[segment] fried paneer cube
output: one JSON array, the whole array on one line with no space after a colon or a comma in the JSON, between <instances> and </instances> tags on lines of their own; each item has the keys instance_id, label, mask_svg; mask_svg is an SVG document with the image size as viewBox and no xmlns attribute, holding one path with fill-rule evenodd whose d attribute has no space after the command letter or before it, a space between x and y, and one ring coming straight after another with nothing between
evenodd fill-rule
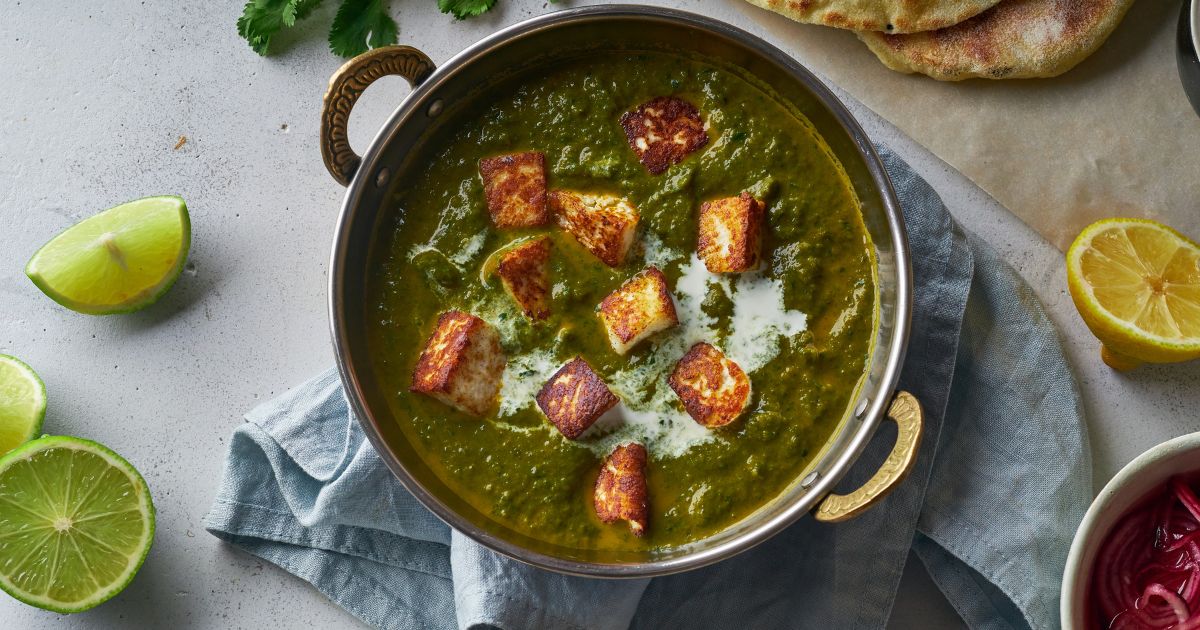
<instances>
[{"instance_id":1,"label":"fried paneer cube","mask_svg":"<svg viewBox=\"0 0 1200 630\"><path fill-rule=\"evenodd\" d=\"M511 228L541 226L549 222L550 216L547 204L547 190L544 157L543 153L531 151L486 158L479 161L479 170L483 181L488 210L493 224L496 228Z\"/></svg>"},{"instance_id":2,"label":"fried paneer cube","mask_svg":"<svg viewBox=\"0 0 1200 630\"><path fill-rule=\"evenodd\" d=\"M681 161L688 155L704 146L708 141L707 131L696 107L687 101L674 97L658 97L622 115L620 122L630 145L647 171L655 175L660 174Z\"/></svg>"},{"instance_id":3,"label":"fried paneer cube","mask_svg":"<svg viewBox=\"0 0 1200 630\"><path fill-rule=\"evenodd\" d=\"M536 397L536 403L553 425L568 439L575 440L589 428L598 418L617 404L619 400L583 358L577 357L558 370L545 384Z\"/></svg>"},{"instance_id":4,"label":"fried paneer cube","mask_svg":"<svg viewBox=\"0 0 1200 630\"><path fill-rule=\"evenodd\" d=\"M681 400L688 414L701 425L711 428L724 426L734 421L747 407L751 394L750 380L738 364L726 357L721 351L709 344L701 342L694 345L678 362L668 379L669 385Z\"/></svg>"},{"instance_id":5,"label":"fried paneer cube","mask_svg":"<svg viewBox=\"0 0 1200 630\"><path fill-rule=\"evenodd\" d=\"M738 196L704 202L701 206L699 220L698 256L703 260L708 271L715 273L745 272L754 269L758 266L765 219L765 205L744 191Z\"/></svg>"},{"instance_id":6,"label":"fried paneer cube","mask_svg":"<svg viewBox=\"0 0 1200 630\"><path fill-rule=\"evenodd\" d=\"M501 256L497 268L497 272L506 290L528 318L535 321L542 320L549 316L551 290L549 261L551 249L551 239L545 235L511 248Z\"/></svg>"},{"instance_id":7,"label":"fried paneer cube","mask_svg":"<svg viewBox=\"0 0 1200 630\"><path fill-rule=\"evenodd\" d=\"M426 394L465 413L479 417L486 415L496 402L507 360L497 332L485 321L471 314L455 310L440 314L434 331L427 341L414 370L410 391Z\"/></svg>"},{"instance_id":8,"label":"fried paneer cube","mask_svg":"<svg viewBox=\"0 0 1200 630\"><path fill-rule=\"evenodd\" d=\"M656 267L649 267L627 281L603 300L599 308L599 316L607 331L611 345L618 354L624 354L641 341L656 333L670 328L678 324L676 309L664 275Z\"/></svg>"},{"instance_id":9,"label":"fried paneer cube","mask_svg":"<svg viewBox=\"0 0 1200 630\"><path fill-rule=\"evenodd\" d=\"M587 193L565 190L558 190L549 192L550 207L559 226L566 230L586 249L606 264L612 267L621 265L634 240L637 225L640 217L636 208L623 198L612 195Z\"/></svg>"},{"instance_id":10,"label":"fried paneer cube","mask_svg":"<svg viewBox=\"0 0 1200 630\"><path fill-rule=\"evenodd\" d=\"M635 442L617 446L605 459L596 482L594 493L594 504L596 512L602 522L611 523L621 520L627 521L633 534L640 537L645 535L648 524L648 486L646 477L647 451L643 445Z\"/></svg>"}]
</instances>

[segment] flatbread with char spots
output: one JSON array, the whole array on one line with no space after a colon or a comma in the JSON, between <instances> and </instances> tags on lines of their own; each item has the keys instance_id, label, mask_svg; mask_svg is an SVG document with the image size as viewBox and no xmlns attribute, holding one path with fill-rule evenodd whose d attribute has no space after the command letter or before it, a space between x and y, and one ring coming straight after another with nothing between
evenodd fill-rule
<instances>
[{"instance_id":1,"label":"flatbread with char spots","mask_svg":"<svg viewBox=\"0 0 1200 630\"><path fill-rule=\"evenodd\" d=\"M747 0L752 4L776 12L799 22L823 25L846 29L895 33L909 33L942 28L956 24L994 6L1000 0Z\"/></svg>"},{"instance_id":2,"label":"flatbread with char spots","mask_svg":"<svg viewBox=\"0 0 1200 630\"><path fill-rule=\"evenodd\" d=\"M1110 35L1132 4L1132 0L1005 0L994 8L960 24L935 31L902 35L863 32L858 35L885 65L900 72L921 73L939 80L954 81L970 78L1002 79L1052 77L1069 70L1093 53Z\"/></svg>"}]
</instances>

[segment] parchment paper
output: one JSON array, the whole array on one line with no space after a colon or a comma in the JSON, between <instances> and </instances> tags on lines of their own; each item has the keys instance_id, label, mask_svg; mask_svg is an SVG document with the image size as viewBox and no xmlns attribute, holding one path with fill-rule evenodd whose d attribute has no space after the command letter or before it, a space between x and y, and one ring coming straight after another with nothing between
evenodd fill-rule
<instances>
[{"instance_id":1,"label":"parchment paper","mask_svg":"<svg viewBox=\"0 0 1200 630\"><path fill-rule=\"evenodd\" d=\"M1065 250L1077 233L1093 220L1114 216L1147 217L1162 221L1195 239L1200 238L1200 117L1190 108L1176 71L1175 28L1181 4L1170 0L1139 0L1102 49L1064 75L1049 79L944 83L919 75L903 75L886 69L851 32L799 23L747 4L737 3L806 66L830 79L966 175L1059 248Z\"/></svg>"}]
</instances>

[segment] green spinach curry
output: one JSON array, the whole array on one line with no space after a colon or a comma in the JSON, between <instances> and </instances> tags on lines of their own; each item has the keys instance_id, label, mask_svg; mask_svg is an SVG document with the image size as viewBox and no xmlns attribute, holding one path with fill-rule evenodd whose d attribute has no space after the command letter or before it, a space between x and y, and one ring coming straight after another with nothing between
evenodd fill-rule
<instances>
[{"instance_id":1,"label":"green spinach curry","mask_svg":"<svg viewBox=\"0 0 1200 630\"><path fill-rule=\"evenodd\" d=\"M855 195L832 153L806 119L739 72L702 60L665 53L612 52L558 62L540 75L486 94L444 136L418 157L414 176L397 187L369 281L368 336L373 362L400 427L440 478L469 503L511 529L554 545L578 549L645 550L692 542L728 527L770 501L800 476L837 430L862 380L876 327L875 259ZM621 266L608 267L557 226L500 230L491 225L479 168L481 158L524 151L543 151L548 188L623 196L640 214L635 241ZM474 417L409 389L417 360L441 313L453 309L476 315L496 329L507 358L498 403L487 417ZM698 340L720 347L749 375L753 396L741 417L727 426L709 429L690 418L666 381L676 361ZM767 208L759 270L740 274L710 274L697 259L697 213L703 202L746 192ZM662 95L693 103L705 123L708 140L704 146L656 176L641 165L619 121L623 113ZM571 441L556 431L535 403L535 395L556 370L577 356L583 357L621 400L619 419ZM680 321L620 356L611 347L596 306L627 280L650 265L662 269ZM593 491L602 459L616 447L634 440L646 446L650 521L644 537L635 537L623 523L603 524L593 508ZM542 235L551 238L550 279L553 285L548 318L531 323L494 275L497 255L516 242Z\"/></svg>"}]
</instances>

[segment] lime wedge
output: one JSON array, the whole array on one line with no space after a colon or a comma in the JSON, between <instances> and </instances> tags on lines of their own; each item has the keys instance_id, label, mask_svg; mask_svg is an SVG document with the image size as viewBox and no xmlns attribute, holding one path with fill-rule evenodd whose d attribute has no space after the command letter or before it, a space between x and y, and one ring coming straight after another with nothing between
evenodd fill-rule
<instances>
[{"instance_id":1,"label":"lime wedge","mask_svg":"<svg viewBox=\"0 0 1200 630\"><path fill-rule=\"evenodd\" d=\"M0 589L26 604L61 613L72 613L89 609L116 595L130 583L150 549L155 527L155 512L146 482L128 462L102 445L80 438L51 436L33 440L0 458Z\"/></svg>"},{"instance_id":2,"label":"lime wedge","mask_svg":"<svg viewBox=\"0 0 1200 630\"><path fill-rule=\"evenodd\" d=\"M14 357L0 354L0 456L38 435L41 430L46 408L46 396L44 384L34 371L27 365Z\"/></svg>"},{"instance_id":3,"label":"lime wedge","mask_svg":"<svg viewBox=\"0 0 1200 630\"><path fill-rule=\"evenodd\" d=\"M190 221L184 200L175 196L159 196L140 199L114 207L82 221L59 234L37 251L26 266L26 275L48 296L69 309L88 314L108 314L134 311L153 303L176 281L184 265L190 245Z\"/></svg>"}]
</instances>

